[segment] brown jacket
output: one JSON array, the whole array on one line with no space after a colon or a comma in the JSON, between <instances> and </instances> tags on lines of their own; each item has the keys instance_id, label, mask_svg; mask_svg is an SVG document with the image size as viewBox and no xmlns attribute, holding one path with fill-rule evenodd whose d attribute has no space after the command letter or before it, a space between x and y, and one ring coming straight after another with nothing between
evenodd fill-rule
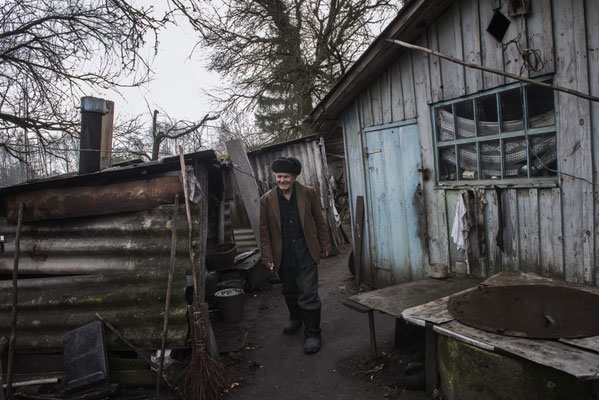
<instances>
[{"instance_id":1,"label":"brown jacket","mask_svg":"<svg viewBox=\"0 0 599 400\"><path fill-rule=\"evenodd\" d=\"M316 263L320 262L320 252L331 250L328 231L321 209L321 204L314 189L308 186L304 186L295 181L296 197L300 221L309 252ZM278 188L274 187L260 198L260 240L261 254L263 263L273 262L277 271L280 266L283 248L278 194Z\"/></svg>"}]
</instances>

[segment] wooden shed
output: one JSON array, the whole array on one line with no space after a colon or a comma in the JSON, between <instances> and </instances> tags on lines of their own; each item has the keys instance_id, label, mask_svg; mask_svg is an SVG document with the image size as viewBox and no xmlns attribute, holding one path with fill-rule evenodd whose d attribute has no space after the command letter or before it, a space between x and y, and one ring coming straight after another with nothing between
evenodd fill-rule
<instances>
[{"instance_id":1,"label":"wooden shed","mask_svg":"<svg viewBox=\"0 0 599 400\"><path fill-rule=\"evenodd\" d=\"M397 16L339 82L315 108L307 120L322 135L342 127L353 220L357 196L364 196L366 207L361 276L378 288L428 276L430 263L447 263L453 271L457 262L468 262L471 274L486 277L503 270L520 270L577 283L598 284L598 223L597 160L599 153L599 103L588 98L599 94L599 2L592 0L532 0L528 1L448 0L408 0ZM460 197L468 212L467 252L457 247L451 234ZM419 50L406 48L388 39L411 43L464 62L488 68L487 72ZM540 82L544 85L511 78L506 73Z\"/></svg>"}]
</instances>

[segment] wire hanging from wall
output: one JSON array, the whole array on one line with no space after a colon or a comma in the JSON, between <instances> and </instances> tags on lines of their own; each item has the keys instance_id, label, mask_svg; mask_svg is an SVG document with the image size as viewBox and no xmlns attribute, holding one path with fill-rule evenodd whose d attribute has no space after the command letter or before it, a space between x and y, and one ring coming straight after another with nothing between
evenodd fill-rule
<instances>
[{"instance_id":1,"label":"wire hanging from wall","mask_svg":"<svg viewBox=\"0 0 599 400\"><path fill-rule=\"evenodd\" d=\"M521 35L519 32L516 37L508 41L502 45L503 51L504 51L512 44L514 44L522 60L522 64L520 70L520 76L525 68L529 71L537 72L544 69L544 63L542 59L541 51L539 49L522 47L520 44Z\"/></svg>"}]
</instances>

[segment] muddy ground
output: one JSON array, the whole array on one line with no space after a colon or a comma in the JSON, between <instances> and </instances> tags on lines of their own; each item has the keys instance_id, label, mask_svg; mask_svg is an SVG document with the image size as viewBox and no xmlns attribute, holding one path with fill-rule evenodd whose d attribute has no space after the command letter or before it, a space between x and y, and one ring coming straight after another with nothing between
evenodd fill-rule
<instances>
[{"instance_id":1,"label":"muddy ground","mask_svg":"<svg viewBox=\"0 0 599 400\"><path fill-rule=\"evenodd\" d=\"M319 353L306 356L303 352L303 332L285 336L281 331L287 319L287 311L280 293L280 284L270 282L261 290L247 294L243 323L247 330L247 337L241 350L229 353L222 358L226 366L226 376L228 389L224 399L337 399L341 400L386 398L408 400L431 399L420 389L424 383L422 369L424 354L424 345L420 337L405 342L398 348L394 347L395 318L381 313L374 313L379 355L373 358L370 345L367 314L361 314L342 305L342 300L367 288L355 286L347 265L349 250L347 246L342 254L322 260L319 269L319 291L323 305L321 326L323 346Z\"/></svg>"}]
</instances>

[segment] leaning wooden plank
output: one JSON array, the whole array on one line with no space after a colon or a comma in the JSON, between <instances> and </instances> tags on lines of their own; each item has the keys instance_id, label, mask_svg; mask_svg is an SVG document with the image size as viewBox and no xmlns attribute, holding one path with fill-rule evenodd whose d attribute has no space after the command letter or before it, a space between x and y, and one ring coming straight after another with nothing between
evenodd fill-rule
<instances>
[{"instance_id":1,"label":"leaning wooden plank","mask_svg":"<svg viewBox=\"0 0 599 400\"><path fill-rule=\"evenodd\" d=\"M599 354L590 352L552 340L542 340L505 336L484 331L468 326L455 320L439 326L435 326L435 331L441 334L447 335L471 344L472 340L495 349L523 358L527 360L565 372L581 380L587 380L596 379L599 374Z\"/></svg>"},{"instance_id":2,"label":"leaning wooden plank","mask_svg":"<svg viewBox=\"0 0 599 400\"><path fill-rule=\"evenodd\" d=\"M259 212L260 208L259 203L259 194L257 182L243 143L239 140L232 140L225 143L230 158L234 165L233 169L236 181L243 199L244 204L246 209L255 238L259 243Z\"/></svg>"},{"instance_id":3,"label":"leaning wooden plank","mask_svg":"<svg viewBox=\"0 0 599 400\"><path fill-rule=\"evenodd\" d=\"M355 283L359 285L360 283L361 262L362 256L362 250L363 242L362 237L364 218L364 196L357 196L356 201L355 212L356 214L354 226L354 265ZM375 281L374 280L374 274L371 278L371 282Z\"/></svg>"}]
</instances>

